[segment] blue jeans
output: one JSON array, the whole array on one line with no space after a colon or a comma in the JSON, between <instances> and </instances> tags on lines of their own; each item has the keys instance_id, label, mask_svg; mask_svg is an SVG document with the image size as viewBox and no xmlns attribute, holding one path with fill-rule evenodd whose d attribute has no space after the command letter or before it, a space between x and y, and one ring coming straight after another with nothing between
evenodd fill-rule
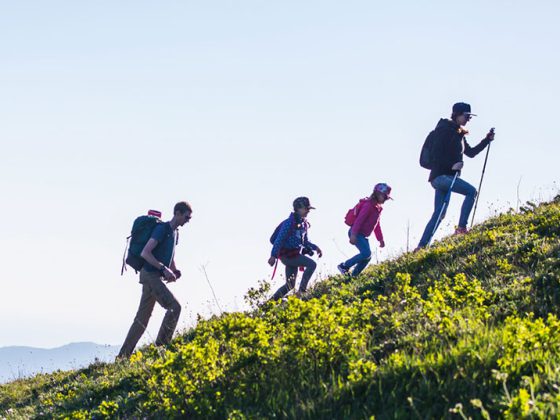
<instances>
[{"instance_id":1,"label":"blue jeans","mask_svg":"<svg viewBox=\"0 0 560 420\"><path fill-rule=\"evenodd\" d=\"M371 251L369 242L367 238L361 234L356 235L356 242L355 246L359 249L359 253L345 262L344 261L343 266L349 269L355 266L351 276L356 276L360 274L365 268L368 264L371 259ZM351 228L348 235L351 236Z\"/></svg>"},{"instance_id":2,"label":"blue jeans","mask_svg":"<svg viewBox=\"0 0 560 420\"><path fill-rule=\"evenodd\" d=\"M430 183L435 190L434 212L426 227L418 246L423 247L427 246L435 229L437 229L438 217L444 204L445 198L453 180L453 176L447 175L440 175ZM462 206L458 226L461 228L466 228L469 216L472 210L477 194L476 188L467 182L457 177L453 187L452 191L465 196ZM445 217L448 205L448 203L439 222Z\"/></svg>"}]
</instances>

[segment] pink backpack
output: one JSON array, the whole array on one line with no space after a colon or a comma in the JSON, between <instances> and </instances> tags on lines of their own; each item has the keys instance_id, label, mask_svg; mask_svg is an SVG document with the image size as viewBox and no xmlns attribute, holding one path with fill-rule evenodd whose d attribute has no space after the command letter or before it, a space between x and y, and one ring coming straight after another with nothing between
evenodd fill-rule
<instances>
[{"instance_id":1,"label":"pink backpack","mask_svg":"<svg viewBox=\"0 0 560 420\"><path fill-rule=\"evenodd\" d=\"M359 213L364 203L365 203L370 199L368 198L364 198L359 200L359 201L354 208L349 209L345 217L345 222L348 226L352 226L356 220Z\"/></svg>"}]
</instances>

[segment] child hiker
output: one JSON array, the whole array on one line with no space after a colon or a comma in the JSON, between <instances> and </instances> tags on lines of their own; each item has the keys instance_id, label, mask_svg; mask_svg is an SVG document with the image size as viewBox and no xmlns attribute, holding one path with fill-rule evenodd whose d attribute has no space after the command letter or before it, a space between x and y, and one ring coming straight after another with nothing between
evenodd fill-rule
<instances>
[{"instance_id":1,"label":"child hiker","mask_svg":"<svg viewBox=\"0 0 560 420\"><path fill-rule=\"evenodd\" d=\"M310 210L314 208L307 197L300 197L294 200L293 205L294 210L287 219L282 222L275 230L270 240L273 246L268 263L272 266L276 265L279 258L286 268L286 284L279 288L272 297L272 300L276 300L285 296L289 291L295 287L297 272L299 267L304 267L304 270L298 294L298 296L306 291L307 285L316 268L316 263L308 256L313 256L314 252L317 252L318 256L322 258L322 252L320 248L308 240L307 233L309 226L306 218Z\"/></svg>"},{"instance_id":2,"label":"child hiker","mask_svg":"<svg viewBox=\"0 0 560 420\"><path fill-rule=\"evenodd\" d=\"M348 260L338 265L338 270L343 274L348 274L353 266L352 276L358 276L365 268L371 259L371 250L368 238L374 231L382 249L385 245L380 223L380 217L383 207L384 202L390 199L391 187L384 183L377 183L371 196L361 200L354 208L349 210L345 219L345 223L351 227L349 231L350 243L354 245L358 248L359 253Z\"/></svg>"}]
</instances>

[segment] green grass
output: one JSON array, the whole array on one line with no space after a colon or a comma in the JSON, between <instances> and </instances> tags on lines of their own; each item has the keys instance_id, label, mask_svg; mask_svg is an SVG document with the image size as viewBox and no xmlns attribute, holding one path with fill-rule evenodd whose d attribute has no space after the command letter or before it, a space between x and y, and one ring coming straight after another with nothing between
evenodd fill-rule
<instances>
[{"instance_id":1,"label":"green grass","mask_svg":"<svg viewBox=\"0 0 560 420\"><path fill-rule=\"evenodd\" d=\"M41 375L0 386L0 418L290 418L464 418L546 418L560 416L560 287L560 198L539 206L529 204L518 213L508 212L477 227L467 236L450 238L416 254L408 254L370 268L363 275L350 281L339 275L319 283L303 300L291 298L287 302L264 304L248 313L231 313L200 322L196 328L176 338L167 349L144 347L129 362L93 365L84 370ZM267 288L251 290L247 299L257 303Z\"/></svg>"}]
</instances>

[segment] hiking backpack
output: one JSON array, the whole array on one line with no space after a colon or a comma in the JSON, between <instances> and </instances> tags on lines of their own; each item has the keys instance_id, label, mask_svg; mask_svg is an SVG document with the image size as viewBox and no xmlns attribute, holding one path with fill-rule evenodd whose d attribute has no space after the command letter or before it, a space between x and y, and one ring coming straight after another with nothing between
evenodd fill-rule
<instances>
[{"instance_id":1,"label":"hiking backpack","mask_svg":"<svg viewBox=\"0 0 560 420\"><path fill-rule=\"evenodd\" d=\"M425 140L421 150L419 162L421 167L431 170L434 166L434 162L433 151L434 146L436 137L435 134L435 130L430 132Z\"/></svg>"},{"instance_id":2,"label":"hiking backpack","mask_svg":"<svg viewBox=\"0 0 560 420\"><path fill-rule=\"evenodd\" d=\"M353 208L349 209L345 217L345 222L348 226L352 226L356 220L360 210L362 208L363 204L369 200L369 198L364 198L359 200L359 201Z\"/></svg>"},{"instance_id":3,"label":"hiking backpack","mask_svg":"<svg viewBox=\"0 0 560 420\"><path fill-rule=\"evenodd\" d=\"M279 234L281 228L285 220L284 220L276 227L273 233L270 238L270 242L273 246ZM289 233L291 233L291 232L295 226L294 219L293 221L292 219L290 228ZM293 217L290 215L289 219L291 219Z\"/></svg>"},{"instance_id":4,"label":"hiking backpack","mask_svg":"<svg viewBox=\"0 0 560 420\"><path fill-rule=\"evenodd\" d=\"M164 222L157 216L153 214L143 215L136 218L133 223L131 234L127 239L127 245L123 258L123 263L121 271L121 276L126 270L126 265L130 266L137 272L141 270L145 262L145 261L141 256L142 251L151 237L152 233L156 226Z\"/></svg>"}]
</instances>

